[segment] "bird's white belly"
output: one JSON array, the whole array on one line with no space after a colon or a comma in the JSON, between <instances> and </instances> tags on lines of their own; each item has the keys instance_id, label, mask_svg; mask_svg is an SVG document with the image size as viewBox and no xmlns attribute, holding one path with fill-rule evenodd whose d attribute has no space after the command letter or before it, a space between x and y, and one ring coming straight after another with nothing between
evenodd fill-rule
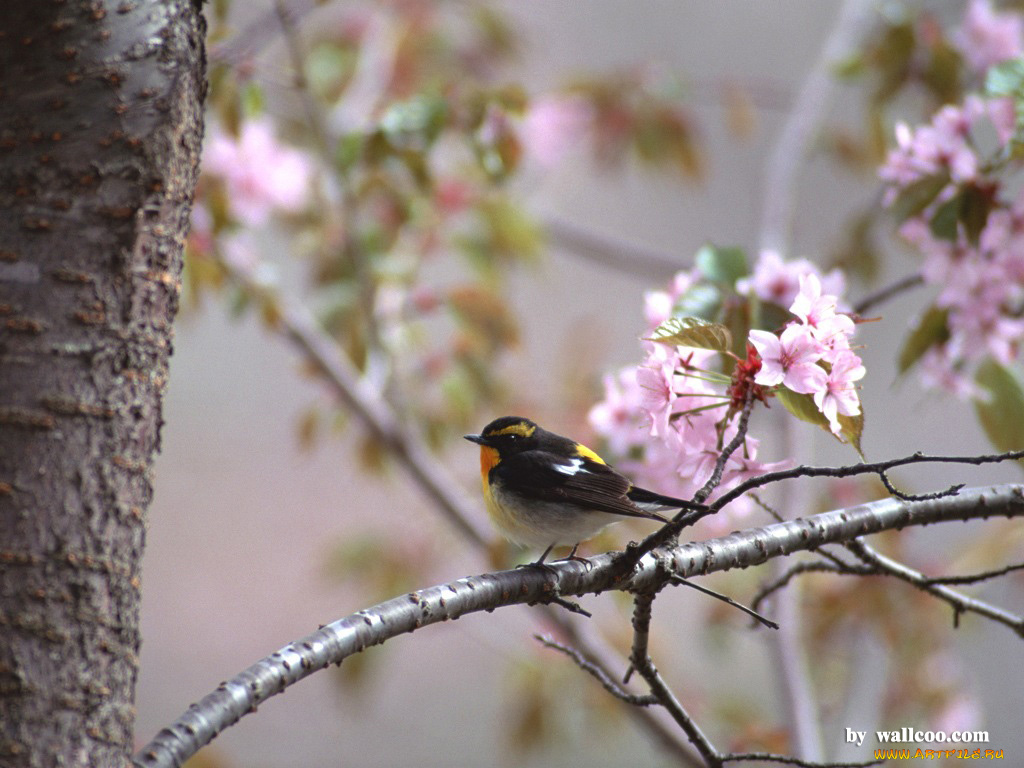
<instances>
[{"instance_id":1,"label":"bird's white belly","mask_svg":"<svg viewBox=\"0 0 1024 768\"><path fill-rule=\"evenodd\" d=\"M599 511L584 509L554 502L534 501L523 502L519 497L504 492L498 483L491 488L488 500L489 510L494 521L505 537L514 543L527 547L546 548L551 545L574 545L595 535L608 524L621 521L623 517Z\"/></svg>"}]
</instances>

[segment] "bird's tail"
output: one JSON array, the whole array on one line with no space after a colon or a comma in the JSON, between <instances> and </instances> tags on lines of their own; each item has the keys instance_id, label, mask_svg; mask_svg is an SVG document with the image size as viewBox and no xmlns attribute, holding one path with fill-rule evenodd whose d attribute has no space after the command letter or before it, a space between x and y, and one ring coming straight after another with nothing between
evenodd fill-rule
<instances>
[{"instance_id":1,"label":"bird's tail","mask_svg":"<svg viewBox=\"0 0 1024 768\"><path fill-rule=\"evenodd\" d=\"M655 493L645 489L634 487L627 492L627 497L641 508L666 509L679 509L698 510L707 509L706 505L696 502L684 500Z\"/></svg>"}]
</instances>

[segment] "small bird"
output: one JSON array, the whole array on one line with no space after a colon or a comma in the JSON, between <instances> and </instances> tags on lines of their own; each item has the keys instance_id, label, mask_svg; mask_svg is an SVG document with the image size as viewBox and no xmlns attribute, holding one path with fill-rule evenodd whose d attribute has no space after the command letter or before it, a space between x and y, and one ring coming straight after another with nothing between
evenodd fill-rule
<instances>
[{"instance_id":1,"label":"small bird","mask_svg":"<svg viewBox=\"0 0 1024 768\"><path fill-rule=\"evenodd\" d=\"M593 536L607 525L628 517L668 522L658 511L672 509L704 509L704 505L658 494L635 486L624 476L613 469L593 450L570 439L545 430L527 418L506 416L488 423L480 434L464 435L465 439L480 445L482 487L489 515L506 538L519 545L547 548L533 565L541 566L555 545L573 544L569 559L578 559L575 554L580 542Z\"/></svg>"}]
</instances>

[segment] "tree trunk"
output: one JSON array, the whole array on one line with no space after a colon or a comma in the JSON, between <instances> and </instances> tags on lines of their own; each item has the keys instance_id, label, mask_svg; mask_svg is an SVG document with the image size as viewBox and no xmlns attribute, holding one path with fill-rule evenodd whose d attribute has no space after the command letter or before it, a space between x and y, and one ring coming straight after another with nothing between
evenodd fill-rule
<instances>
[{"instance_id":1,"label":"tree trunk","mask_svg":"<svg viewBox=\"0 0 1024 768\"><path fill-rule=\"evenodd\" d=\"M198 167L205 86L204 24L197 0L27 0L7 4L0 30L0 476L0 766L117 766L129 763L134 729L134 691L138 667L140 578L146 511L152 495L150 466L159 445L162 399L180 286L181 254Z\"/></svg>"}]
</instances>

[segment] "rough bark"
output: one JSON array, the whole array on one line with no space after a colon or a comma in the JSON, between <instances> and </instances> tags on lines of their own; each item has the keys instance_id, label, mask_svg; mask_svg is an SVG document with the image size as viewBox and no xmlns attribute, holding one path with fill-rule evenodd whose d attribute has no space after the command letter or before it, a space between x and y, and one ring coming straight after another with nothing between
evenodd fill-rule
<instances>
[{"instance_id":1,"label":"rough bark","mask_svg":"<svg viewBox=\"0 0 1024 768\"><path fill-rule=\"evenodd\" d=\"M0 32L0 366L0 764L7 766L115 766L127 763L133 740L135 682L138 668L140 573L147 507L152 495L151 462L160 445L161 405L180 286L181 254L197 172L205 85L204 26L197 0L37 0L8 4Z\"/></svg>"}]
</instances>

